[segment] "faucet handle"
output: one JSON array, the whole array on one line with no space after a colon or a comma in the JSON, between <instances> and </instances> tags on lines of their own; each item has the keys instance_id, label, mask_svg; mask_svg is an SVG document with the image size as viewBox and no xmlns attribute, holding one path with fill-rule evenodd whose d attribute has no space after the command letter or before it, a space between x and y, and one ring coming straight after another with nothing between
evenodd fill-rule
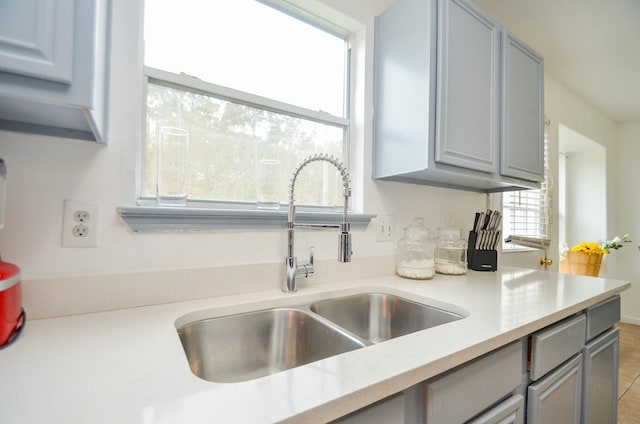
<instances>
[{"instance_id":1,"label":"faucet handle","mask_svg":"<svg viewBox=\"0 0 640 424\"><path fill-rule=\"evenodd\" d=\"M300 270L300 276L305 276L303 277L307 278L314 275L315 274L314 259L314 248L310 247L309 259L309 263L299 266Z\"/></svg>"}]
</instances>

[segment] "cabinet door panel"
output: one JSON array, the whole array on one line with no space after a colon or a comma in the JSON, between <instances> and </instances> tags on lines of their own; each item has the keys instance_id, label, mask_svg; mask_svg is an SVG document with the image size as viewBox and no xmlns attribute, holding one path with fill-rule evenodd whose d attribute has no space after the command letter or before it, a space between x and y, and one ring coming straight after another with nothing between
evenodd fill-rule
<instances>
[{"instance_id":1,"label":"cabinet door panel","mask_svg":"<svg viewBox=\"0 0 640 424\"><path fill-rule=\"evenodd\" d=\"M527 400L527 423L534 424L579 424L580 418L582 379L582 354L578 355L542 379L528 387Z\"/></svg>"},{"instance_id":2,"label":"cabinet door panel","mask_svg":"<svg viewBox=\"0 0 640 424\"><path fill-rule=\"evenodd\" d=\"M585 337L586 319L584 315L580 315L573 318L566 319L550 326L532 335L531 339L530 360L530 375L532 380L537 380L582 350L585 343Z\"/></svg>"},{"instance_id":3,"label":"cabinet door panel","mask_svg":"<svg viewBox=\"0 0 640 424\"><path fill-rule=\"evenodd\" d=\"M0 70L41 79L70 84L72 77L73 55L73 41L75 21L75 10L73 0L53 0L49 1L31 0L0 0Z\"/></svg>"},{"instance_id":4,"label":"cabinet door panel","mask_svg":"<svg viewBox=\"0 0 640 424\"><path fill-rule=\"evenodd\" d=\"M586 424L604 424L608 423L615 424L617 419L618 372L619 350L619 329L614 328L587 344L584 350L584 379L582 405L582 422Z\"/></svg>"},{"instance_id":5,"label":"cabinet door panel","mask_svg":"<svg viewBox=\"0 0 640 424\"><path fill-rule=\"evenodd\" d=\"M502 175L534 181L543 181L544 171L543 144L543 128L544 124L543 109L543 59L537 54L505 31L503 37L503 54L502 71L504 76L503 81L503 102L501 144L501 160L500 171Z\"/></svg>"},{"instance_id":6,"label":"cabinet door panel","mask_svg":"<svg viewBox=\"0 0 640 424\"><path fill-rule=\"evenodd\" d=\"M468 424L522 424L524 421L524 399L522 395L516 394L501 403L485 413L469 422Z\"/></svg>"},{"instance_id":7,"label":"cabinet door panel","mask_svg":"<svg viewBox=\"0 0 640 424\"><path fill-rule=\"evenodd\" d=\"M621 299L619 295L616 295L598 304L591 307L586 310L587 324L587 340L591 340L598 335L611 328L616 322L620 321L621 315Z\"/></svg>"},{"instance_id":8,"label":"cabinet door panel","mask_svg":"<svg viewBox=\"0 0 640 424\"><path fill-rule=\"evenodd\" d=\"M441 2L438 14L439 31L437 71L437 115L435 153L435 161L490 173L497 173L498 126L499 58L499 27L487 17L459 0L446 0Z\"/></svg>"}]
</instances>

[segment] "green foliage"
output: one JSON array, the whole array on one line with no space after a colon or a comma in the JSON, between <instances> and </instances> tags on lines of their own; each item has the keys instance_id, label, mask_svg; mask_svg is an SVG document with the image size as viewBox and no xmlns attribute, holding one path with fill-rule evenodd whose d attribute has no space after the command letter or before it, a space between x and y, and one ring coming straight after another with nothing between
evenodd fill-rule
<instances>
[{"instance_id":1,"label":"green foliage","mask_svg":"<svg viewBox=\"0 0 640 424\"><path fill-rule=\"evenodd\" d=\"M146 195L155 196L157 145L158 130L162 127L167 126L183 128L189 132L190 187L189 198L194 199L255 202L257 164L260 159L278 159L282 165L278 183L282 188L280 202L287 202L287 189L289 177L299 162L312 153L328 153L339 158L343 157L343 129L220 99L213 97L149 83L147 101L146 166L145 179ZM340 186L333 168L319 163L309 167L300 178L297 189L297 201L302 204L332 206L342 204Z\"/></svg>"}]
</instances>

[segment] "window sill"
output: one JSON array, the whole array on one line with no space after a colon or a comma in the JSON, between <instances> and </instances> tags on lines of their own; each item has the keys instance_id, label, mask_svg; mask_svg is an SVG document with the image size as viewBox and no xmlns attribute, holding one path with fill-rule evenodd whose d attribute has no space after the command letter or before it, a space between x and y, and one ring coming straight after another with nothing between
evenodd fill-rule
<instances>
[{"instance_id":1,"label":"window sill","mask_svg":"<svg viewBox=\"0 0 640 424\"><path fill-rule=\"evenodd\" d=\"M534 252L539 252L542 250L538 249L529 247L513 247L509 248L503 247L502 252L503 253L513 253Z\"/></svg>"},{"instance_id":2,"label":"window sill","mask_svg":"<svg viewBox=\"0 0 640 424\"><path fill-rule=\"evenodd\" d=\"M286 229L288 214L288 208L282 208L278 210L224 209L189 207L130 206L117 207L119 214L134 232L165 231L216 230L235 230L240 229L253 230L276 229ZM342 214L337 212L321 211L304 211L296 210L296 222L302 224L325 225L339 225L342 221ZM365 214L349 214L348 220L352 229L366 229L370 221L377 215Z\"/></svg>"}]
</instances>

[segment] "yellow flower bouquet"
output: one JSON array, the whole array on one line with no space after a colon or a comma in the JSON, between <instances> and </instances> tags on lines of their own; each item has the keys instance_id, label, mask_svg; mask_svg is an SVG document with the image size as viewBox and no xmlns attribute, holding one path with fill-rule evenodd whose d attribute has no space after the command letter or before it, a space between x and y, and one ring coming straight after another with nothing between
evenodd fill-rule
<instances>
[{"instance_id":1,"label":"yellow flower bouquet","mask_svg":"<svg viewBox=\"0 0 640 424\"><path fill-rule=\"evenodd\" d=\"M632 241L627 233L621 238L616 236L614 239L601 243L591 242L583 242L568 249L561 249L561 253L560 272L574 274L593 276L597 276L599 272L603 255L610 253L610 250L616 250L622 248L624 244ZM566 255L565 259L561 258Z\"/></svg>"}]
</instances>

